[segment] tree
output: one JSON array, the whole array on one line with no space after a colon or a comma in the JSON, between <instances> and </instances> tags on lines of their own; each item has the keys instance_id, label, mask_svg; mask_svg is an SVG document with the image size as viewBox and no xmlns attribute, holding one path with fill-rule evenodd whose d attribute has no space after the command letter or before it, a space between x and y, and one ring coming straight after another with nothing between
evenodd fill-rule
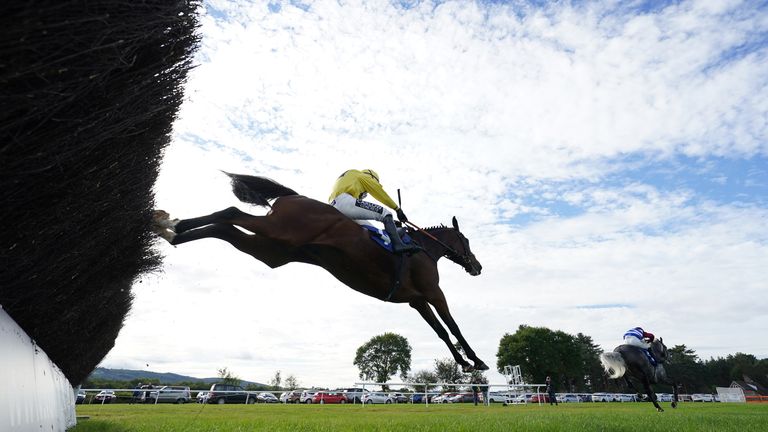
<instances>
[{"instance_id":1,"label":"tree","mask_svg":"<svg viewBox=\"0 0 768 432\"><path fill-rule=\"evenodd\" d=\"M411 354L412 348L405 337L388 332L384 334L376 336L358 348L353 364L357 366L360 371L359 375L361 379L372 380L382 383L387 382L389 378L399 372L400 377L405 380L411 364Z\"/></svg>"},{"instance_id":2,"label":"tree","mask_svg":"<svg viewBox=\"0 0 768 432\"><path fill-rule=\"evenodd\" d=\"M505 365L522 365L522 370L525 381L532 383L543 383L547 376L551 376L553 383L561 389L568 389L574 381L579 379L583 381L584 371L584 363L581 357L581 348L574 337L561 331L554 331L544 327L533 327L521 324L514 334L505 334L500 341L497 357L497 369L501 373Z\"/></svg>"},{"instance_id":3,"label":"tree","mask_svg":"<svg viewBox=\"0 0 768 432\"><path fill-rule=\"evenodd\" d=\"M297 389L300 385L297 379L294 375L290 374L285 380L285 387L290 390Z\"/></svg>"},{"instance_id":4,"label":"tree","mask_svg":"<svg viewBox=\"0 0 768 432\"><path fill-rule=\"evenodd\" d=\"M683 393L694 393L698 391L707 391L707 386L703 378L704 367L694 350L688 348L683 344L668 349L668 358L665 367L669 376L675 379L683 388Z\"/></svg>"},{"instance_id":5,"label":"tree","mask_svg":"<svg viewBox=\"0 0 768 432\"><path fill-rule=\"evenodd\" d=\"M278 370L270 381L270 385L274 390L278 390L279 389L282 382L281 376L281 372L282 371Z\"/></svg>"},{"instance_id":6,"label":"tree","mask_svg":"<svg viewBox=\"0 0 768 432\"><path fill-rule=\"evenodd\" d=\"M459 384L464 382L464 374L461 369L459 364L453 358L435 359L435 376L439 382L448 383L455 383ZM453 389L455 389L454 386L447 386Z\"/></svg>"},{"instance_id":7,"label":"tree","mask_svg":"<svg viewBox=\"0 0 768 432\"><path fill-rule=\"evenodd\" d=\"M582 363L583 377L577 377L576 382L577 387L588 392L594 392L598 389L604 390L607 377L601 364L599 358L603 351L600 346L594 343L591 337L581 333L577 333L575 340L579 350Z\"/></svg>"},{"instance_id":8,"label":"tree","mask_svg":"<svg viewBox=\"0 0 768 432\"><path fill-rule=\"evenodd\" d=\"M439 381L438 377L434 372L427 370L421 370L410 376L409 381L419 383L435 383ZM426 389L423 385L421 386L414 386L414 390L417 392L426 392L430 389ZM428 386L431 388L434 386Z\"/></svg>"},{"instance_id":9,"label":"tree","mask_svg":"<svg viewBox=\"0 0 768 432\"><path fill-rule=\"evenodd\" d=\"M236 385L240 385L241 380L238 376L233 375L231 371L229 371L227 367L225 367L217 370L218 378L220 378L224 384Z\"/></svg>"}]
</instances>

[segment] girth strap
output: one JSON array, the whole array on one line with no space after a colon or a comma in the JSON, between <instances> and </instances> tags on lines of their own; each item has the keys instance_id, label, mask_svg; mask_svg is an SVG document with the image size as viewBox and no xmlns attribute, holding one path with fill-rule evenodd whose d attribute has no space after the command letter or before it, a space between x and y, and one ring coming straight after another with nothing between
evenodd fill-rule
<instances>
[{"instance_id":1,"label":"girth strap","mask_svg":"<svg viewBox=\"0 0 768 432\"><path fill-rule=\"evenodd\" d=\"M392 287L389 292L384 301L389 301L401 285L402 272L404 267L405 254L399 254L397 259L395 263L395 276Z\"/></svg>"}]
</instances>

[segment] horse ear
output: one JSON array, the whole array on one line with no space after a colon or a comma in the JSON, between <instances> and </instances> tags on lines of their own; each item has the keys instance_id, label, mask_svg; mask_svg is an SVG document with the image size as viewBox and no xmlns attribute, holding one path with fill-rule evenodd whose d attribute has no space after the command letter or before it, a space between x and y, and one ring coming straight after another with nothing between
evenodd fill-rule
<instances>
[{"instance_id":1,"label":"horse ear","mask_svg":"<svg viewBox=\"0 0 768 432\"><path fill-rule=\"evenodd\" d=\"M452 219L452 224L454 228L458 231L459 231L459 227L458 222L455 216Z\"/></svg>"}]
</instances>

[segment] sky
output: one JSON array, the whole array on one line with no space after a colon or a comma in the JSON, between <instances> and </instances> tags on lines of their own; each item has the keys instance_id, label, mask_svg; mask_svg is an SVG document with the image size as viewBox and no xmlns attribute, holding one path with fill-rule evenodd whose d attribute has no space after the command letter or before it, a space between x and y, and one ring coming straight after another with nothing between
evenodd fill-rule
<instances>
[{"instance_id":1,"label":"sky","mask_svg":"<svg viewBox=\"0 0 768 432\"><path fill-rule=\"evenodd\" d=\"M157 206L180 218L198 217L233 205L258 216L266 210L238 202L221 170L269 177L307 196L326 201L336 176L348 169L373 168L392 197L401 189L402 206L411 221L420 226L447 224L456 216L484 270L474 278L449 260L439 260L441 283L453 315L470 345L489 366L490 383L504 383L495 369L499 340L523 324L589 335L605 350L613 350L629 327L640 326L664 339L668 346L684 344L704 359L742 352L768 358L766 301L768 252L768 7L757 2L719 1L584 2L498 1L250 1L206 0L201 11L201 44L155 190ZM295 377L302 386L345 387L361 380L353 361L356 349L374 336L393 331L407 338L412 348L412 372L433 368L435 359L450 358L448 350L414 309L402 304L386 303L351 290L320 268L294 263L274 270L220 240L209 239L173 247L159 240L156 247L165 257L162 271L142 278L134 285L135 302L115 345L100 366L212 377L223 366L248 381L267 382L278 372Z\"/></svg>"}]
</instances>

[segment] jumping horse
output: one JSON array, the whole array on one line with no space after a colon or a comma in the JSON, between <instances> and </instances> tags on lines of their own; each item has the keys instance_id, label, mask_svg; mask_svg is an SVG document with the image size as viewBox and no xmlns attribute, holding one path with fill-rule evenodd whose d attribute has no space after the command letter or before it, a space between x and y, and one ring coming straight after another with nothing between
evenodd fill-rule
<instances>
[{"instance_id":1,"label":"jumping horse","mask_svg":"<svg viewBox=\"0 0 768 432\"><path fill-rule=\"evenodd\" d=\"M667 348L660 337L651 342L650 350L657 363L653 365L643 349L632 345L621 345L615 348L613 352L601 354L600 359L604 369L611 379L619 379L623 377L628 387L635 389L630 377L641 383L649 399L659 412L664 412L657 400L655 393L650 384L666 383L673 387L673 397L672 408L676 408L678 401L678 384L668 377L664 365L668 358Z\"/></svg>"},{"instance_id":2,"label":"jumping horse","mask_svg":"<svg viewBox=\"0 0 768 432\"><path fill-rule=\"evenodd\" d=\"M294 191L268 178L226 173L231 179L234 194L243 202L271 208L265 216L253 216L233 207L204 216L190 219L171 219L165 211L155 210L153 228L156 234L175 245L206 238L216 238L226 241L239 250L274 268L293 262L306 263L322 267L343 283L357 291L384 301L407 303L414 308L445 343L456 361L465 372L489 369L470 347L451 314L444 294L439 285L437 262L443 256L463 267L472 276L480 275L482 267L470 249L469 242L461 232L454 216L452 228L443 226L409 231L409 235L421 246L422 251L407 257L397 256L386 250L370 239L369 232L328 204L300 195ZM464 358L451 341L448 333L438 319L432 308L456 338L472 365Z\"/></svg>"}]
</instances>

